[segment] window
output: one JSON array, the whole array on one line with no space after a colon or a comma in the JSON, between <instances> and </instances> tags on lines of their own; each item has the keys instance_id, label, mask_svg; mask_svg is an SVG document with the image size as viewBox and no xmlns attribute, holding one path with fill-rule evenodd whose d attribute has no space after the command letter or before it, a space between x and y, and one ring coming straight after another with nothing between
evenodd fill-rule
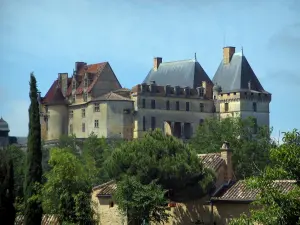
<instances>
[{"instance_id":1,"label":"window","mask_svg":"<svg viewBox=\"0 0 300 225\"><path fill-rule=\"evenodd\" d=\"M85 88L88 87L88 79L86 77L84 80L84 86Z\"/></svg>"},{"instance_id":2,"label":"window","mask_svg":"<svg viewBox=\"0 0 300 225\"><path fill-rule=\"evenodd\" d=\"M48 106L45 106L45 112L48 113Z\"/></svg>"},{"instance_id":3,"label":"window","mask_svg":"<svg viewBox=\"0 0 300 225\"><path fill-rule=\"evenodd\" d=\"M154 130L156 126L156 118L155 117L151 117L151 129Z\"/></svg>"},{"instance_id":4,"label":"window","mask_svg":"<svg viewBox=\"0 0 300 225\"><path fill-rule=\"evenodd\" d=\"M154 109L156 108L155 101L156 100L151 100L151 108Z\"/></svg>"},{"instance_id":5,"label":"window","mask_svg":"<svg viewBox=\"0 0 300 225\"><path fill-rule=\"evenodd\" d=\"M73 134L73 126L74 125L70 124L70 134Z\"/></svg>"},{"instance_id":6,"label":"window","mask_svg":"<svg viewBox=\"0 0 300 225\"><path fill-rule=\"evenodd\" d=\"M48 118L46 116L45 121L46 132L47 130L48 132Z\"/></svg>"},{"instance_id":7,"label":"window","mask_svg":"<svg viewBox=\"0 0 300 225\"><path fill-rule=\"evenodd\" d=\"M199 107L200 105L200 112L204 112L204 104L202 103L200 103Z\"/></svg>"},{"instance_id":8,"label":"window","mask_svg":"<svg viewBox=\"0 0 300 225\"><path fill-rule=\"evenodd\" d=\"M77 81L73 80L72 85L72 89L76 89L76 82Z\"/></svg>"},{"instance_id":9,"label":"window","mask_svg":"<svg viewBox=\"0 0 300 225\"><path fill-rule=\"evenodd\" d=\"M76 101L76 97L75 93L72 97L72 102L75 103Z\"/></svg>"},{"instance_id":10,"label":"window","mask_svg":"<svg viewBox=\"0 0 300 225\"><path fill-rule=\"evenodd\" d=\"M202 87L200 87L199 92L199 96L202 97L204 96L204 88Z\"/></svg>"},{"instance_id":11,"label":"window","mask_svg":"<svg viewBox=\"0 0 300 225\"><path fill-rule=\"evenodd\" d=\"M83 101L86 102L87 102L88 98L88 93L84 93L83 96Z\"/></svg>"},{"instance_id":12,"label":"window","mask_svg":"<svg viewBox=\"0 0 300 225\"><path fill-rule=\"evenodd\" d=\"M253 111L256 112L257 110L257 103L255 102L253 102Z\"/></svg>"},{"instance_id":13,"label":"window","mask_svg":"<svg viewBox=\"0 0 300 225\"><path fill-rule=\"evenodd\" d=\"M85 123L82 123L82 132L85 132Z\"/></svg>"},{"instance_id":14,"label":"window","mask_svg":"<svg viewBox=\"0 0 300 225\"><path fill-rule=\"evenodd\" d=\"M170 110L170 101L168 99L166 102L166 110Z\"/></svg>"},{"instance_id":15,"label":"window","mask_svg":"<svg viewBox=\"0 0 300 225\"><path fill-rule=\"evenodd\" d=\"M225 112L228 112L229 108L229 103L225 103Z\"/></svg>"},{"instance_id":16,"label":"window","mask_svg":"<svg viewBox=\"0 0 300 225\"><path fill-rule=\"evenodd\" d=\"M142 108L146 108L146 99L142 99Z\"/></svg>"},{"instance_id":17,"label":"window","mask_svg":"<svg viewBox=\"0 0 300 225\"><path fill-rule=\"evenodd\" d=\"M144 115L143 120L143 131L146 131L146 119Z\"/></svg>"},{"instance_id":18,"label":"window","mask_svg":"<svg viewBox=\"0 0 300 225\"><path fill-rule=\"evenodd\" d=\"M99 103L95 103L94 106L94 111L96 112L100 112L100 108Z\"/></svg>"},{"instance_id":19,"label":"window","mask_svg":"<svg viewBox=\"0 0 300 225\"><path fill-rule=\"evenodd\" d=\"M94 126L95 128L99 128L99 120L95 120L94 122Z\"/></svg>"},{"instance_id":20,"label":"window","mask_svg":"<svg viewBox=\"0 0 300 225\"><path fill-rule=\"evenodd\" d=\"M82 118L85 118L85 109L82 109Z\"/></svg>"},{"instance_id":21,"label":"window","mask_svg":"<svg viewBox=\"0 0 300 225\"><path fill-rule=\"evenodd\" d=\"M176 110L180 110L180 106L179 101L176 101Z\"/></svg>"},{"instance_id":22,"label":"window","mask_svg":"<svg viewBox=\"0 0 300 225\"><path fill-rule=\"evenodd\" d=\"M190 109L190 107L189 102L186 102L186 111L189 111Z\"/></svg>"},{"instance_id":23,"label":"window","mask_svg":"<svg viewBox=\"0 0 300 225\"><path fill-rule=\"evenodd\" d=\"M71 118L73 118L73 111L74 110L70 111L69 116Z\"/></svg>"},{"instance_id":24,"label":"window","mask_svg":"<svg viewBox=\"0 0 300 225\"><path fill-rule=\"evenodd\" d=\"M109 205L110 208L114 207L114 202L112 200Z\"/></svg>"},{"instance_id":25,"label":"window","mask_svg":"<svg viewBox=\"0 0 300 225\"><path fill-rule=\"evenodd\" d=\"M202 125L204 122L204 120L202 119L199 120L199 125Z\"/></svg>"}]
</instances>

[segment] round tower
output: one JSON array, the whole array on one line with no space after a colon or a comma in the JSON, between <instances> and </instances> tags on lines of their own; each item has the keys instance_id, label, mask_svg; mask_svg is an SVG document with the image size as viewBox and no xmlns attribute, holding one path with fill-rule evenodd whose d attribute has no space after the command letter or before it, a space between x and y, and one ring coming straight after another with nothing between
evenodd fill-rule
<instances>
[{"instance_id":1,"label":"round tower","mask_svg":"<svg viewBox=\"0 0 300 225\"><path fill-rule=\"evenodd\" d=\"M1 117L0 120L0 147L3 146L5 146L9 144L9 126L7 122Z\"/></svg>"}]
</instances>

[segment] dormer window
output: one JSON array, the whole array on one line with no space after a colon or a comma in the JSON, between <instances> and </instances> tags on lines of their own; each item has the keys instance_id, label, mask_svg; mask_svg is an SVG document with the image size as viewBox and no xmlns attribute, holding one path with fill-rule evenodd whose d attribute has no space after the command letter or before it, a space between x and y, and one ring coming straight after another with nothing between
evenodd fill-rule
<instances>
[{"instance_id":1,"label":"dormer window","mask_svg":"<svg viewBox=\"0 0 300 225\"><path fill-rule=\"evenodd\" d=\"M76 82L77 81L73 80L72 85L72 89L76 89Z\"/></svg>"},{"instance_id":2,"label":"dormer window","mask_svg":"<svg viewBox=\"0 0 300 225\"><path fill-rule=\"evenodd\" d=\"M199 90L199 96L202 97L204 96L204 88L202 86Z\"/></svg>"},{"instance_id":3,"label":"dormer window","mask_svg":"<svg viewBox=\"0 0 300 225\"><path fill-rule=\"evenodd\" d=\"M88 79L86 77L84 80L84 87L87 88L88 86Z\"/></svg>"},{"instance_id":4,"label":"dormer window","mask_svg":"<svg viewBox=\"0 0 300 225\"><path fill-rule=\"evenodd\" d=\"M76 95L73 95L72 98L72 103L75 103L76 101Z\"/></svg>"},{"instance_id":5,"label":"dormer window","mask_svg":"<svg viewBox=\"0 0 300 225\"><path fill-rule=\"evenodd\" d=\"M88 98L88 93L84 93L83 96L83 101L86 102L87 102Z\"/></svg>"}]
</instances>

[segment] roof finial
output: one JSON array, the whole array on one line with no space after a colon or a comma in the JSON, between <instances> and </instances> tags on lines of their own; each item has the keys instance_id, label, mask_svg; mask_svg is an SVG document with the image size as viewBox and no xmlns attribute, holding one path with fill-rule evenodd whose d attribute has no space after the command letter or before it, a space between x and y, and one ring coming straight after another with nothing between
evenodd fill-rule
<instances>
[{"instance_id":1,"label":"roof finial","mask_svg":"<svg viewBox=\"0 0 300 225\"><path fill-rule=\"evenodd\" d=\"M243 55L243 47L242 45L241 49L242 57Z\"/></svg>"},{"instance_id":2,"label":"roof finial","mask_svg":"<svg viewBox=\"0 0 300 225\"><path fill-rule=\"evenodd\" d=\"M195 61L197 61L196 52L194 55Z\"/></svg>"}]
</instances>

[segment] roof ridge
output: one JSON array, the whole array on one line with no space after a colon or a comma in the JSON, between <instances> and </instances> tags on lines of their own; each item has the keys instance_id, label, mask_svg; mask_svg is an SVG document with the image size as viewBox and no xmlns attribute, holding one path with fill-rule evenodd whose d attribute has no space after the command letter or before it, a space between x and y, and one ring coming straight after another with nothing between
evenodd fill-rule
<instances>
[{"instance_id":1,"label":"roof ridge","mask_svg":"<svg viewBox=\"0 0 300 225\"><path fill-rule=\"evenodd\" d=\"M98 189L103 187L107 185L115 183L115 180L111 180L109 181L104 183L96 186L92 188L93 192L95 190L99 190Z\"/></svg>"},{"instance_id":2,"label":"roof ridge","mask_svg":"<svg viewBox=\"0 0 300 225\"><path fill-rule=\"evenodd\" d=\"M162 62L161 64L175 63L180 62L188 61L192 61L196 62L196 60L194 59L185 59L181 60L177 60L173 61Z\"/></svg>"}]
</instances>

